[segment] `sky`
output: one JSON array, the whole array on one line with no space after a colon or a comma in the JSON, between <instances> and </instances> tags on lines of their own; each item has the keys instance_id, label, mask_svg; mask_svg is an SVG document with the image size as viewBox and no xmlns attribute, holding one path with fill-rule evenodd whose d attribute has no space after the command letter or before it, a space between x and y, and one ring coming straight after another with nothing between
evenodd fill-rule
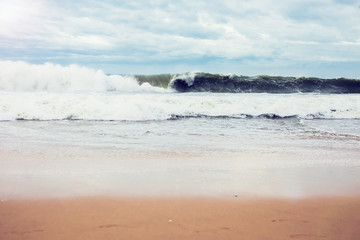
<instances>
[{"instance_id":1,"label":"sky","mask_svg":"<svg viewBox=\"0 0 360 240\"><path fill-rule=\"evenodd\" d=\"M180 73L194 71L255 76L263 74L272 75L360 78L360 0L207 0L147 0L128 1L68 0L0 0L0 61L23 61L34 64L42 64L48 62L63 65L76 64L102 70L110 74L141 74Z\"/></svg>"}]
</instances>

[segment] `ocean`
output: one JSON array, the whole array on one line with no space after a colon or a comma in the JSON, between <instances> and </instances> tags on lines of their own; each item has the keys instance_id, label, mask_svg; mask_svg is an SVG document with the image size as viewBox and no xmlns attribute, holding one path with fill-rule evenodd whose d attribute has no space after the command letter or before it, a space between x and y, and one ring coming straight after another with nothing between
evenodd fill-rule
<instances>
[{"instance_id":1,"label":"ocean","mask_svg":"<svg viewBox=\"0 0 360 240\"><path fill-rule=\"evenodd\" d=\"M312 196L360 194L360 79L327 79L300 77L222 75L209 73L195 73L147 75L106 74L102 71L76 65L62 66L49 63L40 65L34 65L22 62L0 62L0 199L24 198L110 195L129 196L187 196L231 197L235 196L254 197L261 196L298 198Z\"/></svg>"}]
</instances>

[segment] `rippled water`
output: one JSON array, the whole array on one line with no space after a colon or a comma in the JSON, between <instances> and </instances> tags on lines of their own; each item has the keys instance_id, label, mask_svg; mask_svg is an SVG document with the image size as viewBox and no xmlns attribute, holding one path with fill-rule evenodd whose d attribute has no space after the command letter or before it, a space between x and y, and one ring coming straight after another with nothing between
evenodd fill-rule
<instances>
[{"instance_id":1,"label":"rippled water","mask_svg":"<svg viewBox=\"0 0 360 240\"><path fill-rule=\"evenodd\" d=\"M230 197L237 193L241 196L301 197L325 195L360 194L360 120L355 119L317 120L308 120L295 118L285 119L269 119L187 118L175 120L130 122L118 121L10 121L0 122L0 195L2 199L25 197L60 197L105 195L128 196L199 196Z\"/></svg>"}]
</instances>

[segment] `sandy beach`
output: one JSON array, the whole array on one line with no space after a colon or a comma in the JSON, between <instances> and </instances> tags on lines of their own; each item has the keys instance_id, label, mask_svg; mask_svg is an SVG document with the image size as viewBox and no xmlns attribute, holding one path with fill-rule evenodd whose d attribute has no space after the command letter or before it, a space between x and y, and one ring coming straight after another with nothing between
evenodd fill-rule
<instances>
[{"instance_id":1,"label":"sandy beach","mask_svg":"<svg viewBox=\"0 0 360 240\"><path fill-rule=\"evenodd\" d=\"M359 120L344 121L308 121L293 119L270 121L266 119L188 119L176 121L155 122L21 121L1 122L0 127L0 240L113 240L118 239L131 240L223 239L268 240L296 239L317 240L358 240L360 236L360 187L359 138L356 132ZM335 125L339 127L339 134L323 131Z\"/></svg>"},{"instance_id":2,"label":"sandy beach","mask_svg":"<svg viewBox=\"0 0 360 240\"><path fill-rule=\"evenodd\" d=\"M109 198L99 197L95 198L24 200L17 200L1 201L0 206L0 239L8 240L17 239L116 239L315 239L360 239L360 197L312 198L297 200L275 199L241 199L235 195L233 199L177 198Z\"/></svg>"}]
</instances>

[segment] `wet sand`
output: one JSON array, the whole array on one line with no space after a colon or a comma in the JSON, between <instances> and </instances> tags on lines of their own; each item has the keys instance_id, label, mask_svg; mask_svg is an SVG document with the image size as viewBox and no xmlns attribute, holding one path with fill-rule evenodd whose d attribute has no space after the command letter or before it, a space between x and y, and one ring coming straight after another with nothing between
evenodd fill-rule
<instances>
[{"instance_id":1,"label":"wet sand","mask_svg":"<svg viewBox=\"0 0 360 240\"><path fill-rule=\"evenodd\" d=\"M54 240L61 239L143 239L270 239L335 239L360 239L360 197L309 198L297 200L281 199L244 199L235 196L230 199L208 198L109 198L101 197L69 199L8 200L0 202L0 239L4 240L21 239L50 239Z\"/></svg>"},{"instance_id":2,"label":"wet sand","mask_svg":"<svg viewBox=\"0 0 360 240\"><path fill-rule=\"evenodd\" d=\"M62 122L22 121L1 123L0 135L0 240L108 240L117 239L132 240L223 239L266 240L297 239L316 240L320 239L345 240L360 240L360 174L358 137L349 138L343 134L337 135L311 131L298 125L298 121L286 120L281 122L260 120L248 122L247 120L205 121L192 119L180 122L144 123ZM346 126L349 122L340 122Z\"/></svg>"}]
</instances>

